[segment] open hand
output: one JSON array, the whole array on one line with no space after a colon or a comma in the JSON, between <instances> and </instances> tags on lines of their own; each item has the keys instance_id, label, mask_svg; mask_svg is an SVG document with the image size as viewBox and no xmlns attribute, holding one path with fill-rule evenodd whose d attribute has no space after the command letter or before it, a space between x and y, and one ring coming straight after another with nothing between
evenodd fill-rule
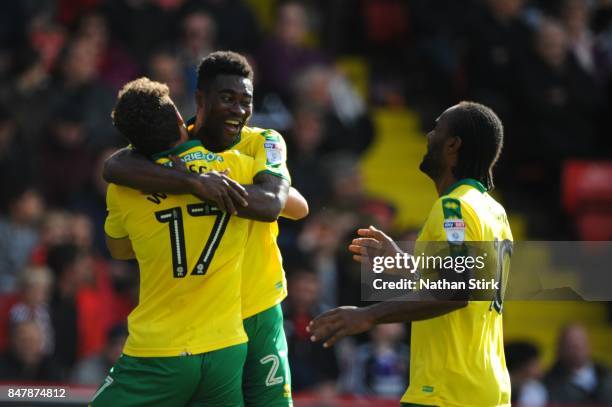
<instances>
[{"instance_id":1,"label":"open hand","mask_svg":"<svg viewBox=\"0 0 612 407\"><path fill-rule=\"evenodd\" d=\"M355 335L369 330L374 324L373 320L370 315L367 308L360 308L352 306L343 306L326 312L318 316L312 321L311 321L306 329L311 335L311 341L317 341L324 340L323 346L327 348L332 346L339 340L349 335Z\"/></svg>"},{"instance_id":2,"label":"open hand","mask_svg":"<svg viewBox=\"0 0 612 407\"><path fill-rule=\"evenodd\" d=\"M371 226L366 229L358 229L357 234L361 237L353 239L348 248L353 254L353 259L358 262L365 263L369 262L369 259L379 256L395 256L396 253L403 253L397 245L390 237L373 226Z\"/></svg>"},{"instance_id":3,"label":"open hand","mask_svg":"<svg viewBox=\"0 0 612 407\"><path fill-rule=\"evenodd\" d=\"M249 205L245 198L249 195L244 187L234 180L228 177L226 172L221 173L216 171L211 171L206 173L195 175L192 180L192 194L203 201L212 201L218 206L220 210L233 214L237 214L236 206L239 205L245 207Z\"/></svg>"}]
</instances>

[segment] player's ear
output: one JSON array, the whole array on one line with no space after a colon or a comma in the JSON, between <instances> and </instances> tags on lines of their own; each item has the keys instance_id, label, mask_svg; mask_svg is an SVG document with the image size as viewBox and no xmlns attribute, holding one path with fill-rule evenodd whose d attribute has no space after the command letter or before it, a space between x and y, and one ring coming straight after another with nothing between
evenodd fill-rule
<instances>
[{"instance_id":1,"label":"player's ear","mask_svg":"<svg viewBox=\"0 0 612 407\"><path fill-rule=\"evenodd\" d=\"M446 150L450 153L457 153L462 145L462 141L460 137L457 137L453 136L451 137L450 137L446 140L445 145Z\"/></svg>"}]
</instances>

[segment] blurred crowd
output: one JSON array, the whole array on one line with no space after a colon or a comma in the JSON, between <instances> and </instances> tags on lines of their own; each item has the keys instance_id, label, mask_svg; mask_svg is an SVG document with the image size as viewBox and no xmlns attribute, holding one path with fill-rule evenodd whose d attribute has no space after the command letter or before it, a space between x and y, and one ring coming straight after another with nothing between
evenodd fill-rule
<instances>
[{"instance_id":1,"label":"blurred crowd","mask_svg":"<svg viewBox=\"0 0 612 407\"><path fill-rule=\"evenodd\" d=\"M360 273L345 248L356 227L373 224L403 240L415 239L415 230L393 230L396 207L365 192L358 162L376 137L372 114L374 108L408 108L418 113L425 133L444 109L464 98L489 104L505 122L506 142L496 179L506 208L528 215L531 236L556 240L574 237L562 216L560 201L560 170L567 158L612 158L609 135L612 128L612 0L348 0L268 1L257 9L253 0L28 0L0 2L0 348L6 351L0 359L0 380L66 381L97 386L122 349L126 317L137 302L138 274L135 263L112 261L104 246L105 183L101 176L101 163L116 149L126 144L112 126L110 115L116 92L125 82L143 75L168 84L173 99L186 119L195 113L196 68L201 58L216 49L230 49L247 55L255 70L255 111L250 125L279 130L286 138L292 183L308 199L312 214L302 222L281 221L280 243L289 282L289 297L284 304L294 389L332 395L337 392L398 398L408 384L409 326L384 325L331 351L310 343L305 328L311 318L330 306L360 303ZM561 335L558 362L545 381L529 365L538 355L528 344L517 344L516 383L523 381L532 400L561 400L565 382L577 388L574 402L605 400L611 393L607 371L590 360L587 349L580 361L568 361L566 342L581 327L571 327ZM367 95L357 90L335 63L342 56L358 56L368 67ZM272 17L266 20L262 9L270 8Z\"/></svg>"}]
</instances>

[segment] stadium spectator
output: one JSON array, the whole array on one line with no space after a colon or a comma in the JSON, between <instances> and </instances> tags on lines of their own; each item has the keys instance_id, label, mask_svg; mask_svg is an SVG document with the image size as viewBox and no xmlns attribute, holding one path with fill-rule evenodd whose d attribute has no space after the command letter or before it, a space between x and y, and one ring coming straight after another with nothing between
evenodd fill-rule
<instances>
[{"instance_id":1,"label":"stadium spectator","mask_svg":"<svg viewBox=\"0 0 612 407\"><path fill-rule=\"evenodd\" d=\"M19 382L57 382L63 379L61 371L55 364L50 357L45 355L43 333L41 328L36 321L29 320L16 323L10 331L10 350L0 357L0 380L4 381Z\"/></svg>"},{"instance_id":2,"label":"stadium spectator","mask_svg":"<svg viewBox=\"0 0 612 407\"><path fill-rule=\"evenodd\" d=\"M307 12L305 8L300 2L290 1L279 6L274 35L263 43L256 56L258 88L260 93L277 93L287 104L291 99L291 94L287 84L292 82L301 71L314 65L325 64L327 60L320 51L306 45L309 28Z\"/></svg>"},{"instance_id":3,"label":"stadium spectator","mask_svg":"<svg viewBox=\"0 0 612 407\"><path fill-rule=\"evenodd\" d=\"M14 304L9 311L9 329L25 321L35 321L39 325L43 342L43 351L45 355L52 355L54 350L54 333L48 307L48 303L53 281L51 271L45 267L27 267L21 274L21 286L20 301Z\"/></svg>"},{"instance_id":4,"label":"stadium spectator","mask_svg":"<svg viewBox=\"0 0 612 407\"><path fill-rule=\"evenodd\" d=\"M546 146L546 156L548 161L555 161L570 157L582 157L593 152L596 145L598 116L601 110L603 99L601 91L596 82L588 73L582 70L568 54L569 45L567 33L559 23L553 20L543 20L535 37L534 49L536 54L523 69L521 82L523 86L524 119L530 128L529 134L535 137L539 145ZM542 160L542 151L538 149L531 152L534 156L529 158L535 160ZM576 134L580 134L580 138L576 139Z\"/></svg>"},{"instance_id":5,"label":"stadium spectator","mask_svg":"<svg viewBox=\"0 0 612 407\"><path fill-rule=\"evenodd\" d=\"M545 377L545 383L548 390L551 402L562 404L598 404L609 405L612 401L612 374L604 367L593 360L591 354L588 335L586 329L581 324L570 324L562 329L558 341L557 360Z\"/></svg>"},{"instance_id":6,"label":"stadium spectator","mask_svg":"<svg viewBox=\"0 0 612 407\"><path fill-rule=\"evenodd\" d=\"M333 350L320 347L310 341L310 335L305 329L312 318L323 310L324 306L320 302L320 284L316 274L309 270L300 269L293 272L289 277L288 298L284 305L285 326L291 363L291 383L294 391L300 391L307 390L317 392L328 392L334 389L339 373L337 358Z\"/></svg>"},{"instance_id":7,"label":"stadium spectator","mask_svg":"<svg viewBox=\"0 0 612 407\"><path fill-rule=\"evenodd\" d=\"M92 158L86 146L86 137L85 118L82 108L77 104L68 104L61 107L50 124L48 133L44 139L41 149L41 166L43 170L40 175L46 200L52 205L64 206L68 204L74 194L83 189L91 176L92 166Z\"/></svg>"},{"instance_id":8,"label":"stadium spectator","mask_svg":"<svg viewBox=\"0 0 612 407\"><path fill-rule=\"evenodd\" d=\"M73 365L77 358L79 335L77 322L78 316L76 297L78 289L82 283L82 277L78 266L79 252L75 245L65 244L50 248L47 258L48 263L55 276L55 285L50 306L55 337L56 348L54 356L66 374Z\"/></svg>"},{"instance_id":9,"label":"stadium spectator","mask_svg":"<svg viewBox=\"0 0 612 407\"><path fill-rule=\"evenodd\" d=\"M562 22L567 32L570 52L582 70L599 79L602 74L598 65L601 61L598 61L598 45L594 35L589 26L590 12L589 6L585 0L564 0L562 3L562 8L561 12Z\"/></svg>"},{"instance_id":10,"label":"stadium spectator","mask_svg":"<svg viewBox=\"0 0 612 407\"><path fill-rule=\"evenodd\" d=\"M212 52L216 50L217 26L215 21L207 11L198 8L191 11L186 14L182 21L181 41L178 52L182 67L181 74L185 77L186 83L186 94L193 95L197 87L197 69L201 59ZM171 86L171 95L174 101L176 99ZM188 112L180 111L186 115Z\"/></svg>"},{"instance_id":11,"label":"stadium spectator","mask_svg":"<svg viewBox=\"0 0 612 407\"><path fill-rule=\"evenodd\" d=\"M363 395L377 396L398 399L404 392L408 382L409 358L409 348L406 344L404 324L387 324L378 326L370 332L371 341L357 347L354 358L354 365L351 371L351 386L348 390L352 393Z\"/></svg>"},{"instance_id":12,"label":"stadium spectator","mask_svg":"<svg viewBox=\"0 0 612 407\"><path fill-rule=\"evenodd\" d=\"M320 110L322 115L324 136L321 144L318 149L319 154L331 154L339 151L352 152L358 155L364 152L373 140L373 124L366 113L364 102L346 78L334 69L319 65L303 71L295 80L294 104L298 106L309 106Z\"/></svg>"},{"instance_id":13,"label":"stadium spectator","mask_svg":"<svg viewBox=\"0 0 612 407\"><path fill-rule=\"evenodd\" d=\"M248 3L240 0L215 0L203 2L198 0L186 1L186 4L183 8L187 10L200 8L209 13L215 23L218 41L218 49L226 49L250 55L255 51L260 41L260 29L255 14Z\"/></svg>"},{"instance_id":14,"label":"stadium spectator","mask_svg":"<svg viewBox=\"0 0 612 407\"><path fill-rule=\"evenodd\" d=\"M31 258L32 264L39 266L43 266L47 264L47 254L49 248L56 245L68 243L70 239L70 224L71 216L68 212L53 210L48 210L43 216L40 227L38 229L39 240L37 245L33 251Z\"/></svg>"},{"instance_id":15,"label":"stadium spectator","mask_svg":"<svg viewBox=\"0 0 612 407\"><path fill-rule=\"evenodd\" d=\"M101 11L93 11L80 17L76 35L85 40L95 49L95 61L97 65L97 70L100 81L113 90L118 90L124 83L137 76L140 70L139 66L125 48L112 37L110 33L106 16Z\"/></svg>"},{"instance_id":16,"label":"stadium spectator","mask_svg":"<svg viewBox=\"0 0 612 407\"><path fill-rule=\"evenodd\" d=\"M191 117L196 114L195 101L193 97L193 91L190 92L187 88L185 71L189 71L191 75L194 70L195 65L189 64L183 67L180 60L172 52L161 50L153 54L149 62L148 70L150 79L166 84L169 87L171 96L181 114L187 117Z\"/></svg>"},{"instance_id":17,"label":"stadium spectator","mask_svg":"<svg viewBox=\"0 0 612 407\"><path fill-rule=\"evenodd\" d=\"M60 108L71 105L81 113L85 140L89 148L95 149L116 143L119 139L108 117L113 104L113 95L111 90L98 81L99 70L97 55L97 43L93 38L77 37L64 49L58 68L58 74L54 79L52 90L54 96L53 107Z\"/></svg>"},{"instance_id":18,"label":"stadium spectator","mask_svg":"<svg viewBox=\"0 0 612 407\"><path fill-rule=\"evenodd\" d=\"M97 386L103 382L109 371L119 358L128 335L127 328L123 325L116 325L108 331L105 347L100 353L81 360L75 367L71 376L70 381L76 384L83 385Z\"/></svg>"},{"instance_id":19,"label":"stadium spectator","mask_svg":"<svg viewBox=\"0 0 612 407\"><path fill-rule=\"evenodd\" d=\"M104 3L103 10L108 18L109 28L119 42L123 44L136 61L147 61L149 57L160 44L173 41L176 37L177 17L177 8L163 9L157 1L141 1L117 0Z\"/></svg>"},{"instance_id":20,"label":"stadium spectator","mask_svg":"<svg viewBox=\"0 0 612 407\"><path fill-rule=\"evenodd\" d=\"M511 400L518 407L542 407L546 406L548 398L547 390L541 381L543 374L539 353L537 347L530 343L517 341L509 343L505 346L506 361L510 376L512 387Z\"/></svg>"},{"instance_id":21,"label":"stadium spectator","mask_svg":"<svg viewBox=\"0 0 612 407\"><path fill-rule=\"evenodd\" d=\"M44 202L37 190L26 185L12 187L12 196L8 203L8 216L0 217L0 292L12 292L16 289L17 273L27 265L39 238L36 229L36 225L44 211Z\"/></svg>"},{"instance_id":22,"label":"stadium spectator","mask_svg":"<svg viewBox=\"0 0 612 407\"><path fill-rule=\"evenodd\" d=\"M514 109L520 101L520 90L516 85L519 79L519 67L526 57L526 46L529 42L530 31L521 18L521 14L525 0L485 0L485 6L468 25L467 41L466 68L468 97L492 107L500 116L507 128L512 128L516 119Z\"/></svg>"},{"instance_id":23,"label":"stadium spectator","mask_svg":"<svg viewBox=\"0 0 612 407\"><path fill-rule=\"evenodd\" d=\"M23 136L23 142L30 147L39 145L41 134L52 113L49 109L49 104L52 99L51 88L51 79L44 64L41 54L30 46L25 46L14 52L11 75L14 79L0 90L0 98L7 108L13 115L13 119Z\"/></svg>"},{"instance_id":24,"label":"stadium spectator","mask_svg":"<svg viewBox=\"0 0 612 407\"><path fill-rule=\"evenodd\" d=\"M311 106L301 106L294 111L294 124L286 139L288 150L288 156L292 158L288 164L292 174L292 183L304 196L308 201L311 208L319 208L329 199L330 185L325 181L325 174L320 165L321 159L319 152L324 138L325 124L321 110Z\"/></svg>"},{"instance_id":25,"label":"stadium spectator","mask_svg":"<svg viewBox=\"0 0 612 407\"><path fill-rule=\"evenodd\" d=\"M36 160L23 160L22 157L27 156L28 150L28 146L26 141L22 136L16 117L10 112L9 107L0 104L0 185L6 186L6 190L0 198L0 207L6 209L7 201L11 194L5 192L10 192L19 184L28 183L32 181L34 170ZM20 174L20 180L16 179L15 174Z\"/></svg>"}]
</instances>

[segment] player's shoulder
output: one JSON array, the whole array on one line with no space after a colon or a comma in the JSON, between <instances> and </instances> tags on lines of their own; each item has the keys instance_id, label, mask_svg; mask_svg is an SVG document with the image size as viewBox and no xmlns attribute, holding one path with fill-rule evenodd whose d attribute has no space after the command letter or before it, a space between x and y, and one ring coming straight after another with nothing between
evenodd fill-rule
<instances>
[{"instance_id":1,"label":"player's shoulder","mask_svg":"<svg viewBox=\"0 0 612 407\"><path fill-rule=\"evenodd\" d=\"M267 142L271 142L284 141L282 135L277 131L273 129L266 129L255 127L251 127L245 126L242 130L241 136L243 140L254 141Z\"/></svg>"}]
</instances>

